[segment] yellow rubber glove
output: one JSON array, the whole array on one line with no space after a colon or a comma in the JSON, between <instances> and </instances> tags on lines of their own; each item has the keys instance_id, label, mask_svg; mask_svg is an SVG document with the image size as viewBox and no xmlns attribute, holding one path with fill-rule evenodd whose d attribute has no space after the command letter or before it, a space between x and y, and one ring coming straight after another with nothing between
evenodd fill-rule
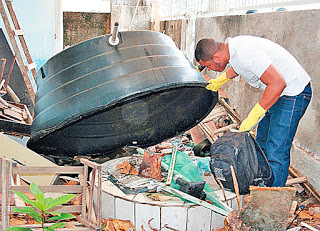
<instances>
[{"instance_id":1,"label":"yellow rubber glove","mask_svg":"<svg viewBox=\"0 0 320 231\"><path fill-rule=\"evenodd\" d=\"M261 107L259 103L257 103L250 112L247 117L241 124L239 130L240 132L244 131L248 131L258 122L259 118L263 116L264 115L266 111L265 109Z\"/></svg>"},{"instance_id":2,"label":"yellow rubber glove","mask_svg":"<svg viewBox=\"0 0 320 231\"><path fill-rule=\"evenodd\" d=\"M226 76L226 72L222 74L218 77L214 79L210 79L209 82L209 83L206 87L207 90L216 91L224 84L228 82L230 79L229 80Z\"/></svg>"}]
</instances>

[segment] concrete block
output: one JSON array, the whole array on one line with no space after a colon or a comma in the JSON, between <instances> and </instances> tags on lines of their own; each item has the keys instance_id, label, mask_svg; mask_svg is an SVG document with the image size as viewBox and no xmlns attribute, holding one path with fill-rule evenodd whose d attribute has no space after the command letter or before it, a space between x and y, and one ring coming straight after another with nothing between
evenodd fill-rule
<instances>
[{"instance_id":1,"label":"concrete block","mask_svg":"<svg viewBox=\"0 0 320 231\"><path fill-rule=\"evenodd\" d=\"M286 230L287 225L290 211L291 207L294 197L295 193L295 189L290 187L250 187L250 195L249 202L245 205L241 211L239 216L241 220L245 223L247 227L251 226L252 229L256 230L277 230L282 231Z\"/></svg>"}]
</instances>

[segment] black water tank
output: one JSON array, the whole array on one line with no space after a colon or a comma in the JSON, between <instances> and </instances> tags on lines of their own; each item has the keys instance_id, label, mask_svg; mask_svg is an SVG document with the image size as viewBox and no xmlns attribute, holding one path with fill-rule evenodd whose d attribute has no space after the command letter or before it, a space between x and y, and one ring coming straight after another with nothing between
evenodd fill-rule
<instances>
[{"instance_id":1,"label":"black water tank","mask_svg":"<svg viewBox=\"0 0 320 231\"><path fill-rule=\"evenodd\" d=\"M130 31L119 33L120 43L116 46L110 45L108 41L109 35L101 36L75 45L59 53L50 59L41 67L37 78L38 88L36 95L35 116L31 129L31 138L27 144L30 149L42 154L81 155L105 154L121 147L137 143L138 146L145 147L159 143L191 128L199 122L210 112L217 102L217 94L209 91L204 88L207 84L204 78L177 47L171 38L161 33L150 31Z\"/></svg>"}]
</instances>

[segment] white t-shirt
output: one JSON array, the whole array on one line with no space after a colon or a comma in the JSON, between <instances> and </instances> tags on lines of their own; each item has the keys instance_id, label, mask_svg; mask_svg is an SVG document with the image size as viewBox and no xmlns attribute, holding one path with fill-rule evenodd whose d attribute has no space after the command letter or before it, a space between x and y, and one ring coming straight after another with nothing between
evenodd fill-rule
<instances>
[{"instance_id":1,"label":"white t-shirt","mask_svg":"<svg viewBox=\"0 0 320 231\"><path fill-rule=\"evenodd\" d=\"M227 38L226 43L228 43L230 58L229 63L233 68L235 72L239 75L253 87L262 89L264 92L266 86L260 79L261 76L270 65L274 65L284 78L287 86L283 91L281 95L294 96L300 94L304 89L306 85L310 82L311 78L294 57L289 52L279 45L269 40L262 38L251 36L238 36L233 38Z\"/></svg>"}]
</instances>

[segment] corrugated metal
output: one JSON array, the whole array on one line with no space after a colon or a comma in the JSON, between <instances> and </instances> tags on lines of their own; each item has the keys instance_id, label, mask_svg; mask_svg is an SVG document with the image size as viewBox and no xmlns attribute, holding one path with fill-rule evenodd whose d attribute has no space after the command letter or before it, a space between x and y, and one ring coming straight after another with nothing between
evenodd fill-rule
<instances>
[{"instance_id":1,"label":"corrugated metal","mask_svg":"<svg viewBox=\"0 0 320 231\"><path fill-rule=\"evenodd\" d=\"M28 147L38 152L46 154L81 155L89 155L109 152L126 145L132 145L136 141L138 145L144 147L156 144L191 128L209 113L217 102L217 94L207 91L204 87L207 83L203 77L177 47L171 38L161 33L150 31L130 31L120 33L120 44L116 46L109 45L108 41L109 35L98 37L73 46L52 57L40 70L38 76L38 89L36 97L35 116L31 131L31 138L28 143Z\"/></svg>"}]
</instances>

